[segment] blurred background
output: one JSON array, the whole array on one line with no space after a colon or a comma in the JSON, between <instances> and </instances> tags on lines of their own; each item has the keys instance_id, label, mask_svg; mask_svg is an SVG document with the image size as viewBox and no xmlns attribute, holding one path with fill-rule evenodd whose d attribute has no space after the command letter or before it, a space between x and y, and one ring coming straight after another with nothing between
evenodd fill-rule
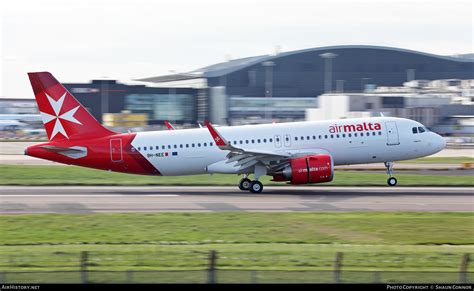
<instances>
[{"instance_id":1,"label":"blurred background","mask_svg":"<svg viewBox=\"0 0 474 291\"><path fill-rule=\"evenodd\" d=\"M199 1L95 0L17 0L0 3L0 178L1 192L15 194L11 185L22 185L34 195L36 186L49 185L52 192L66 196L70 194L64 185L103 185L125 186L170 185L235 185L238 178L221 175L188 177L146 177L81 169L23 156L24 147L47 139L26 72L49 71L104 125L118 132L166 130L164 122L168 121L177 128L197 128L207 119L219 126L366 117L385 115L417 120L446 138L449 147L433 157L399 163L395 171L404 171L402 186L456 187L468 193L456 194L452 201L472 201L474 153L474 85L473 2L461 0L448 1L430 0L337 0L333 1L279 0L203 0ZM337 195L318 196L321 192L295 197L305 200L314 194L321 208L303 213L288 211L273 213L214 211L212 206L199 205L205 213L178 212L134 213L135 196L155 194L146 187L120 199L132 199L132 208L105 214L111 198L93 199L93 209L68 198L43 206L9 202L7 195L0 196L0 282L144 283L171 282L319 283L473 282L474 273L468 268L474 251L474 212L411 211L426 204L407 205L408 212L344 210L344 189ZM348 192L357 187L385 185L385 167L381 165L337 166L334 185L345 186ZM388 194L379 200L397 203L405 193ZM443 194L419 198L437 200ZM119 201L119 208L129 206Z\"/></svg>"},{"instance_id":2,"label":"blurred background","mask_svg":"<svg viewBox=\"0 0 474 291\"><path fill-rule=\"evenodd\" d=\"M414 119L455 142L471 142L474 134L474 67L472 15L472 3L468 1L358 1L329 1L316 4L309 1L237 1L73 1L65 5L60 0L6 2L2 15L2 35L0 109L1 138L32 137L45 137L40 118L26 74L31 71L50 71L105 125L119 131L163 129L165 119L180 127L196 127L205 119L220 125L231 125L376 116L381 114Z\"/></svg>"}]
</instances>

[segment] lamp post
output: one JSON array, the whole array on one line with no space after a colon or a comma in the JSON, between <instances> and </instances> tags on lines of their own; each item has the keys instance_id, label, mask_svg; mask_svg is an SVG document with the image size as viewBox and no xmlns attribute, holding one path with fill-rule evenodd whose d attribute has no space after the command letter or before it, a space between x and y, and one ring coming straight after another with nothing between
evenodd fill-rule
<instances>
[{"instance_id":1,"label":"lamp post","mask_svg":"<svg viewBox=\"0 0 474 291\"><path fill-rule=\"evenodd\" d=\"M325 87L325 93L329 93L332 92L332 59L334 59L338 55L330 52L329 52L318 55L321 57L325 60L325 75L324 79Z\"/></svg>"},{"instance_id":2,"label":"lamp post","mask_svg":"<svg viewBox=\"0 0 474 291\"><path fill-rule=\"evenodd\" d=\"M101 121L103 124L103 118L104 114L109 112L109 97L108 92L109 90L108 77L103 77L101 81L101 114L100 119L101 117Z\"/></svg>"},{"instance_id":3,"label":"lamp post","mask_svg":"<svg viewBox=\"0 0 474 291\"><path fill-rule=\"evenodd\" d=\"M269 108L271 103L271 99L273 96L273 67L276 64L272 61L266 61L261 64L265 67L265 97L270 99L265 99L267 100L265 108L265 120L271 120L272 116L271 108Z\"/></svg>"}]
</instances>

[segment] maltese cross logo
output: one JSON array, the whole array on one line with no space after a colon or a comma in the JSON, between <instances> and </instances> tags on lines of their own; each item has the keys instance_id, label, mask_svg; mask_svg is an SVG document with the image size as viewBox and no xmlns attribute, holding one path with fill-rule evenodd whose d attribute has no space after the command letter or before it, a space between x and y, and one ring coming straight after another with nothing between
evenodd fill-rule
<instances>
[{"instance_id":1,"label":"maltese cross logo","mask_svg":"<svg viewBox=\"0 0 474 291\"><path fill-rule=\"evenodd\" d=\"M54 120L55 124L50 138L51 140L59 133L60 133L69 140L69 138L64 128L62 123L65 120L78 124L82 125L82 123L75 118L74 115L80 106L78 106L60 115L59 114L62 108L67 92L66 92L56 101L47 94L46 96L54 112L54 115L48 114L50 113L40 112L42 120L45 125L50 122Z\"/></svg>"}]
</instances>

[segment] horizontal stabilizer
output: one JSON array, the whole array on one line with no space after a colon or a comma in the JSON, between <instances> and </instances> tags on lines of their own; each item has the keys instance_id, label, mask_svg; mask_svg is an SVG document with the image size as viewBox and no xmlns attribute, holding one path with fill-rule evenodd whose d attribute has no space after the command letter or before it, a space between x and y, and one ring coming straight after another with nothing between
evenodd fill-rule
<instances>
[{"instance_id":1,"label":"horizontal stabilizer","mask_svg":"<svg viewBox=\"0 0 474 291\"><path fill-rule=\"evenodd\" d=\"M76 159L81 158L87 156L87 148L85 147L76 146L72 147L62 147L56 146L47 145L40 147L48 151L57 153L71 158Z\"/></svg>"}]
</instances>

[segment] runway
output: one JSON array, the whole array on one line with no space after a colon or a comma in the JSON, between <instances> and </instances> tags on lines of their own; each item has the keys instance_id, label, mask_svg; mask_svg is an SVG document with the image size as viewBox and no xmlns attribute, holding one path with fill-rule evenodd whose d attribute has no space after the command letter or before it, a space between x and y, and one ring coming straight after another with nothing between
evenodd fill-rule
<instances>
[{"instance_id":1,"label":"runway","mask_svg":"<svg viewBox=\"0 0 474 291\"><path fill-rule=\"evenodd\" d=\"M44 187L2 186L0 190L0 214L41 213L83 213L106 212L202 212L225 211L253 211L268 212L291 211L425 211L429 212L448 211L466 211L470 212L474 210L474 187L443 188L433 187L328 187L315 186L307 187L280 186L266 187L263 194L253 194L241 191L234 187L157 187L153 186L125 187L86 187L78 186Z\"/></svg>"}]
</instances>

